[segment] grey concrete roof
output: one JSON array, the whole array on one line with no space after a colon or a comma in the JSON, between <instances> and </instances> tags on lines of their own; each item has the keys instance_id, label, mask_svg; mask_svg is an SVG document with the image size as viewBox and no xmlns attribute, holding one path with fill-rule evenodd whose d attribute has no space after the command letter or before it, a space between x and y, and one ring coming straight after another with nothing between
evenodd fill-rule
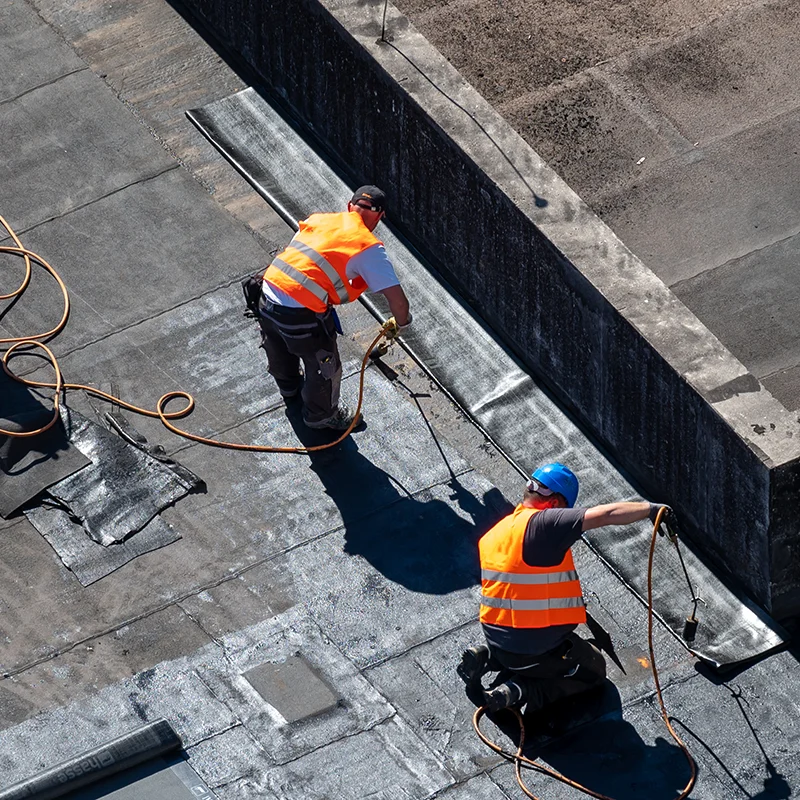
<instances>
[{"instance_id":1,"label":"grey concrete roof","mask_svg":"<svg viewBox=\"0 0 800 800\"><path fill-rule=\"evenodd\" d=\"M569 0L492 2L485 0L400 0L395 4L644 262L655 272L745 366L790 410L800 408L800 353L795 322L798 287L796 264L800 246L798 125L800 118L800 94L795 77L800 66L800 10L794 0L754 0L681 2L576 3Z\"/></svg>"},{"instance_id":2,"label":"grey concrete roof","mask_svg":"<svg viewBox=\"0 0 800 800\"><path fill-rule=\"evenodd\" d=\"M519 490L519 475L411 361L396 354L392 364L416 398L372 368L368 377L367 429L335 453L311 460L289 456L248 456L186 444L150 420L134 419L136 426L208 481L208 493L186 496L164 515L184 537L83 588L23 516L0 523L0 787L152 719L166 716L181 734L193 770L221 798L517 798L512 771L475 740L469 724L472 708L454 671L460 649L480 639L475 614L474 538ZM289 237L289 229L192 128L183 112L241 89L246 83L162 0L114 4L95 0L68 7L54 0L15 0L0 7L0 64L5 80L0 106L6 148L0 167L0 210L28 246L55 263L70 287L75 310L56 346L65 374L151 405L162 392L180 385L201 399L190 429L245 441L288 442L305 433L279 401L264 367L252 323L242 318L238 278L268 260ZM697 670L687 651L659 626L655 641L667 699L701 767L695 798L782 797L798 782L797 661L786 651L722 681ZM541 751L547 762L617 798L669 798L685 780L685 764L661 728L646 662L643 608L589 551L579 547L576 557L599 621L611 631L623 669L609 667L617 689L596 721ZM0 321L3 336L40 328L42 316L58 318L57 293L40 274L22 301ZM352 396L357 362L375 322L360 306L349 306L345 316L346 394ZM302 685L275 692L275 674L248 683L246 673L294 658L302 658ZM75 394L71 401L88 415L103 409L97 402ZM555 786L547 796L571 796Z\"/></svg>"}]
</instances>

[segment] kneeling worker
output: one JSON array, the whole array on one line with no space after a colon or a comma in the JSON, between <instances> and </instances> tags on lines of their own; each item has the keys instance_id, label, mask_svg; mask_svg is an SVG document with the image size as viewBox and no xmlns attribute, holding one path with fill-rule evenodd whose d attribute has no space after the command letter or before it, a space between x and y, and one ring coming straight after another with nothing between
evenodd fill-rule
<instances>
[{"instance_id":1,"label":"kneeling worker","mask_svg":"<svg viewBox=\"0 0 800 800\"><path fill-rule=\"evenodd\" d=\"M343 213L316 213L299 223L299 230L286 248L273 261L264 274L259 309L259 320L262 331L262 345L266 352L269 368L284 399L302 395L304 421L309 428L347 430L354 416L339 400L342 368L336 340L339 328L333 305L355 301L365 290L380 292L385 296L400 333L411 323L408 301L381 242L372 233L385 214L385 194L375 186L363 186L355 193ZM302 360L305 380L299 371Z\"/></svg>"},{"instance_id":2,"label":"kneeling worker","mask_svg":"<svg viewBox=\"0 0 800 800\"><path fill-rule=\"evenodd\" d=\"M563 464L547 464L534 472L526 487L521 504L480 538L479 547L482 584L480 618L488 646L475 646L466 650L456 671L469 687L479 687L482 676L491 670L510 675L509 679L484 694L486 705L492 710L527 704L527 712L534 712L560 699L591 689L606 678L606 663L599 649L573 632L578 624L586 622L585 604L570 548L584 531L611 525L627 524L655 517L662 505L645 502L621 502L587 508L573 508L580 488L575 474Z\"/></svg>"}]
</instances>

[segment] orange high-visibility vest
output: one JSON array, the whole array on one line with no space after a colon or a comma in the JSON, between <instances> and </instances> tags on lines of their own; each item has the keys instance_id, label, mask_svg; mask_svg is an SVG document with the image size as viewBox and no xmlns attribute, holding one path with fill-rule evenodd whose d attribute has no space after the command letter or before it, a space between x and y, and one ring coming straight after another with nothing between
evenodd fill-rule
<instances>
[{"instance_id":1,"label":"orange high-visibility vest","mask_svg":"<svg viewBox=\"0 0 800 800\"><path fill-rule=\"evenodd\" d=\"M284 251L275 258L264 274L265 279L312 311L324 312L329 305L354 301L368 286L360 276L351 281L346 276L346 265L352 257L376 244L382 244L367 228L357 212L312 214L308 219L299 222L299 230Z\"/></svg>"},{"instance_id":2,"label":"orange high-visibility vest","mask_svg":"<svg viewBox=\"0 0 800 800\"><path fill-rule=\"evenodd\" d=\"M561 563L553 567L532 567L525 563L522 555L524 535L529 521L539 510L518 505L514 512L499 522L479 540L482 590L481 590L480 622L514 628L542 628L556 625L585 623L586 613L580 582L569 549Z\"/></svg>"}]
</instances>

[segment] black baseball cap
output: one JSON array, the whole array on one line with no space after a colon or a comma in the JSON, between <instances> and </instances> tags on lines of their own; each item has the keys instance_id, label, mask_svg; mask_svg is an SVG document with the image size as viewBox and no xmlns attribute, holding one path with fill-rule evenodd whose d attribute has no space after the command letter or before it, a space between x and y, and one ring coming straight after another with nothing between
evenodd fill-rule
<instances>
[{"instance_id":1,"label":"black baseball cap","mask_svg":"<svg viewBox=\"0 0 800 800\"><path fill-rule=\"evenodd\" d=\"M365 185L356 190L350 202L353 204L358 204L364 206L369 202L370 210L378 212L385 210L386 202L386 197L384 192L379 188L373 185Z\"/></svg>"}]
</instances>

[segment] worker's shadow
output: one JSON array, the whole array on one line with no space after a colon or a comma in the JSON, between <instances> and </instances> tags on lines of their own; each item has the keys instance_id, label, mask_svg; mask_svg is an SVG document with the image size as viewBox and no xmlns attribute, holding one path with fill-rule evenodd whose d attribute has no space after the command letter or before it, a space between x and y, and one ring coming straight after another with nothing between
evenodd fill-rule
<instances>
[{"instance_id":1,"label":"worker's shadow","mask_svg":"<svg viewBox=\"0 0 800 800\"><path fill-rule=\"evenodd\" d=\"M309 454L311 467L338 508L345 527L345 552L363 557L387 578L413 591L432 594L445 594L480 583L477 539L493 524L513 508L497 489L488 490L480 500L467 490L454 474L445 488L447 500L436 498L430 489L413 496L403 486L401 481L373 464L360 453L356 437L350 436L336 447ZM307 447L334 441L338 433L310 430L303 424L299 408L288 407L287 416L301 442Z\"/></svg>"},{"instance_id":2,"label":"worker's shadow","mask_svg":"<svg viewBox=\"0 0 800 800\"><path fill-rule=\"evenodd\" d=\"M556 704L548 709L548 715L556 719L558 732L546 735L541 732L541 714L526 720L524 755L531 760L537 759L551 769L599 794L619 800L675 800L691 778L688 762L679 747L666 738L658 736L652 745L643 740L634 726L622 718L621 700L614 684L607 680L600 689ZM515 751L519 742L519 727L515 717L507 712L500 712L491 719L511 741ZM546 787L555 780L531 770L523 770L523 777L538 796L549 795Z\"/></svg>"},{"instance_id":3,"label":"worker's shadow","mask_svg":"<svg viewBox=\"0 0 800 800\"><path fill-rule=\"evenodd\" d=\"M768 754L754 725L750 718L752 711L750 705L741 688L732 684L735 677L752 666L752 662L745 662L732 668L727 668L723 671L719 671L700 661L695 665L698 672L707 680L718 686L723 686L730 692L731 698L737 705L746 727L749 731L744 737L751 737L763 756L766 775L763 779L763 789L757 793L751 793L754 789L744 786L710 744L703 739L698 731L678 720L675 721L676 729L693 750L700 752L699 747L712 759L742 795L753 800L784 800L793 796L792 788L786 776L780 773ZM727 735L741 740L743 732L729 730ZM787 648L797 658L796 646Z\"/></svg>"}]
</instances>

